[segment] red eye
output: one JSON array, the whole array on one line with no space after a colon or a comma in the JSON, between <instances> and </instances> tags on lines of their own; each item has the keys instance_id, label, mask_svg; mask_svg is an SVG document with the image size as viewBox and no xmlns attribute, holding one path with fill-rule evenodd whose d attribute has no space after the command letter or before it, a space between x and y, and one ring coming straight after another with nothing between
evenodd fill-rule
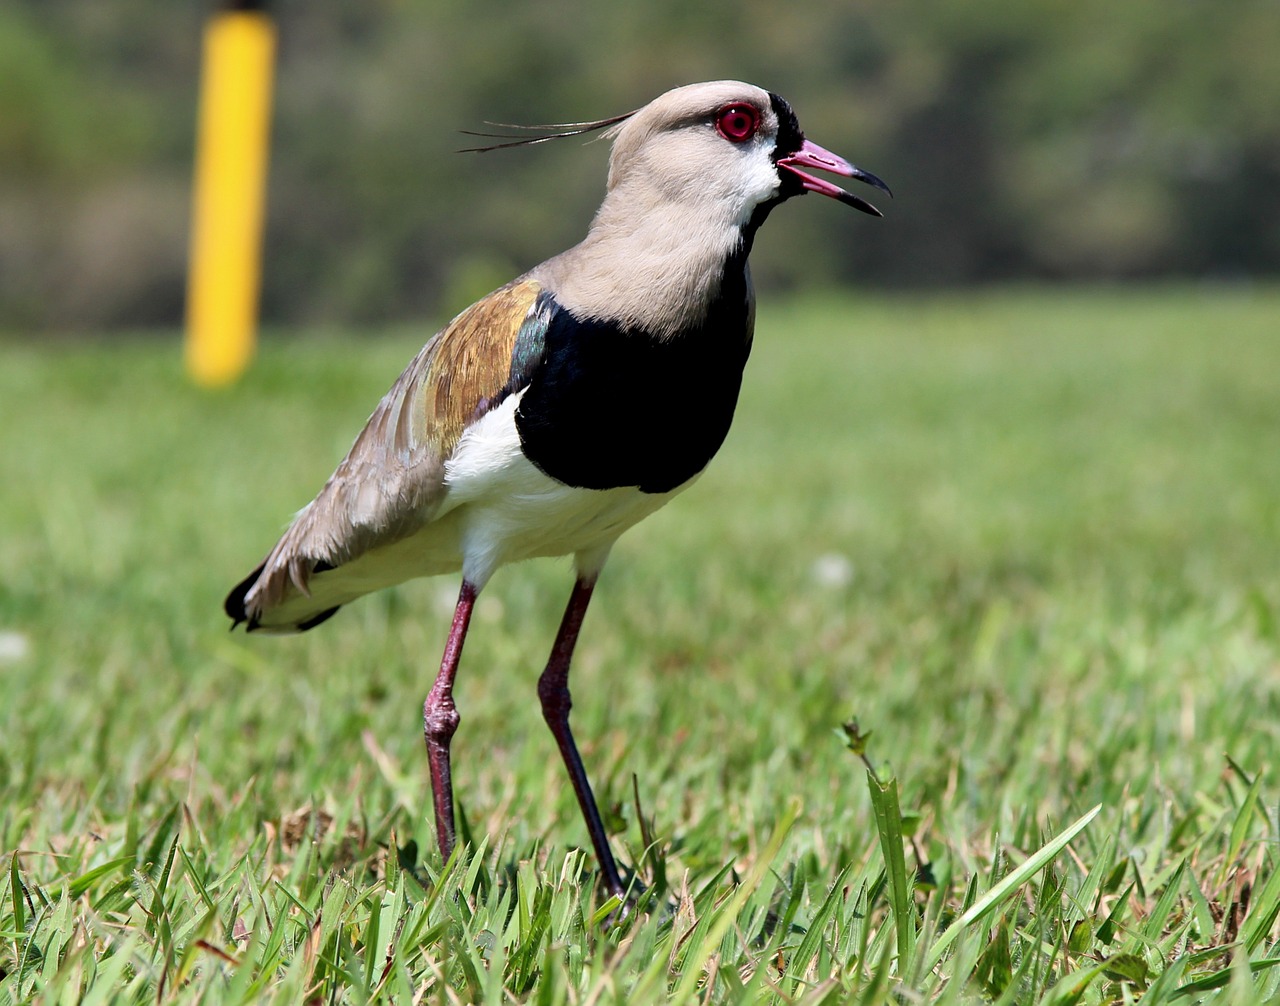
<instances>
[{"instance_id":1,"label":"red eye","mask_svg":"<svg viewBox=\"0 0 1280 1006\"><path fill-rule=\"evenodd\" d=\"M754 136L759 126L759 114L756 108L747 104L732 104L723 108L717 113L716 122L717 131L725 138L735 143L745 142Z\"/></svg>"}]
</instances>

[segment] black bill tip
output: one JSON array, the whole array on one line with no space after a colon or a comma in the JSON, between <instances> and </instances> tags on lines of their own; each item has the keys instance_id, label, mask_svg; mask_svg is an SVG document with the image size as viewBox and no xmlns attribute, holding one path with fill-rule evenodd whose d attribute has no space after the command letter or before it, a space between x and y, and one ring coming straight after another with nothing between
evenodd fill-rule
<instances>
[{"instance_id":1,"label":"black bill tip","mask_svg":"<svg viewBox=\"0 0 1280 1006\"><path fill-rule=\"evenodd\" d=\"M893 198L893 194L890 188L884 181L874 174L863 169L854 167L851 177L856 179L879 189L886 193L891 198Z\"/></svg>"},{"instance_id":2,"label":"black bill tip","mask_svg":"<svg viewBox=\"0 0 1280 1006\"><path fill-rule=\"evenodd\" d=\"M876 217L882 217L883 215L873 204L862 198L846 191L842 191L834 197L839 201L863 212Z\"/></svg>"}]
</instances>

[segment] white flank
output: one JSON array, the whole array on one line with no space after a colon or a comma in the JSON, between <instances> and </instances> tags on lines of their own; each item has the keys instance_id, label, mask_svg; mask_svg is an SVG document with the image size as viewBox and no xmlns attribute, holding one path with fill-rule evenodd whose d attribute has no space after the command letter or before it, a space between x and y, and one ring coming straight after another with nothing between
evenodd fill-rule
<instances>
[{"instance_id":1,"label":"white flank","mask_svg":"<svg viewBox=\"0 0 1280 1006\"><path fill-rule=\"evenodd\" d=\"M600 563L617 537L692 484L694 478L666 494L647 494L631 487L597 490L568 487L538 470L521 452L515 415L523 390L467 429L445 469L447 492L439 518L421 533L428 534L436 524L458 519L463 575L480 587L500 565L535 557L598 552Z\"/></svg>"}]
</instances>

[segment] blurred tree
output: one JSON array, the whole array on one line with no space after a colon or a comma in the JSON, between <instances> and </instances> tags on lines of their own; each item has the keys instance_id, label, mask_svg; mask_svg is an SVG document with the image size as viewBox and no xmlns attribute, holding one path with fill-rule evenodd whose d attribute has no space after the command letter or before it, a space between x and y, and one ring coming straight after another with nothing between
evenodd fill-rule
<instances>
[{"instance_id":1,"label":"blurred tree","mask_svg":"<svg viewBox=\"0 0 1280 1006\"><path fill-rule=\"evenodd\" d=\"M606 146L568 142L486 155L453 154L484 121L533 122L597 117L635 107L671 85L727 75L752 80L791 98L813 138L886 177L899 194L882 225L806 205L772 220L753 260L761 287L843 283L934 285L1011 279L1269 275L1280 271L1280 7L1272 0L1177 0L1128 4L1039 0L800 0L786 7L750 0L726 7L671 0L612 6L565 0L522 5L505 0L278 1L281 46L263 310L268 322L368 322L446 313L580 237L603 190ZM201 4L157 5L147 0L13 0L0 11L0 325L12 330L177 325L181 316Z\"/></svg>"}]
</instances>

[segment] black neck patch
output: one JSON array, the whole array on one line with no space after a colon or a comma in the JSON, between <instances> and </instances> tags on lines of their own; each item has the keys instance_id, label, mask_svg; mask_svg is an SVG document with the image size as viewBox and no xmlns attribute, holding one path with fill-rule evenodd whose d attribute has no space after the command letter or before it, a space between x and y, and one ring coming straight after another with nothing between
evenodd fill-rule
<instances>
[{"instance_id":1,"label":"black neck patch","mask_svg":"<svg viewBox=\"0 0 1280 1006\"><path fill-rule=\"evenodd\" d=\"M793 154L799 150L804 143L805 137L797 118L790 104L779 95L769 92L771 105L779 123L778 135L773 160Z\"/></svg>"},{"instance_id":2,"label":"black neck patch","mask_svg":"<svg viewBox=\"0 0 1280 1006\"><path fill-rule=\"evenodd\" d=\"M770 97L772 108L779 122L778 134L772 159L775 164L782 158L789 156L799 151L806 139L794 112L787 100L771 92ZM799 177L793 171L779 170L781 186L778 196L769 207L794 196L802 195L805 190Z\"/></svg>"},{"instance_id":3,"label":"black neck patch","mask_svg":"<svg viewBox=\"0 0 1280 1006\"><path fill-rule=\"evenodd\" d=\"M771 105L779 124L777 137L771 158L779 175L780 184L778 195L757 205L742 232L743 248L740 255L744 261L751 248L756 231L762 226L772 209L789 198L804 194L803 184L794 172L776 168L778 160L799 151L805 140L797 118L789 103L779 95L769 92Z\"/></svg>"},{"instance_id":4,"label":"black neck patch","mask_svg":"<svg viewBox=\"0 0 1280 1006\"><path fill-rule=\"evenodd\" d=\"M550 317L545 336L545 352L514 417L524 453L542 472L570 486L593 489L636 487L647 493L664 493L676 488L703 470L723 442L731 423L751 342L744 251L728 262L720 294L701 322L671 337L658 339L643 331L627 330L608 320L584 320L559 307Z\"/></svg>"}]
</instances>

